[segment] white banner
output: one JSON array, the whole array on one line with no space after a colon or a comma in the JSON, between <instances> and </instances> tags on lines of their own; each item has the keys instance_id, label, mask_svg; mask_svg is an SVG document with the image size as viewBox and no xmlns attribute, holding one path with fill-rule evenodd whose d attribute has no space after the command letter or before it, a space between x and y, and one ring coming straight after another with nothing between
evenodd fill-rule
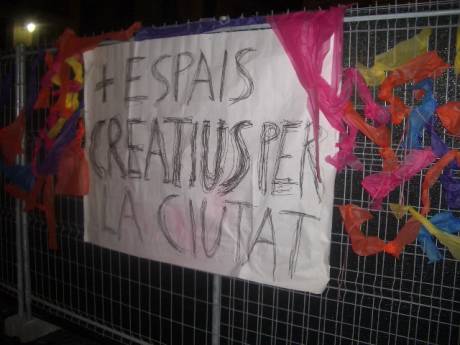
<instances>
[{"instance_id":1,"label":"white banner","mask_svg":"<svg viewBox=\"0 0 460 345\"><path fill-rule=\"evenodd\" d=\"M306 95L284 50L271 30L196 35L117 44L98 48L85 54L85 118L87 138L86 148L91 168L91 190L85 201L85 240L101 246L133 255L191 268L288 288L319 293L324 289L329 279L329 256L335 173L335 169L323 160L326 156L335 152L337 134L322 117L320 124L320 151L322 184L315 177L313 130L306 107ZM329 81L331 70L330 53L324 64L324 76Z\"/></svg>"}]
</instances>

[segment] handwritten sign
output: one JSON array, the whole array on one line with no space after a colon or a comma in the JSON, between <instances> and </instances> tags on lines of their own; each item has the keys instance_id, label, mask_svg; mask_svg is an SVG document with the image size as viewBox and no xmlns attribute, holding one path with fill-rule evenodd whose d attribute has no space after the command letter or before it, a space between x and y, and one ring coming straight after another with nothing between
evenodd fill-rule
<instances>
[{"instance_id":1,"label":"handwritten sign","mask_svg":"<svg viewBox=\"0 0 460 345\"><path fill-rule=\"evenodd\" d=\"M85 202L85 241L133 255L191 268L288 288L319 293L325 288L329 278L329 255L335 169L326 163L321 166L322 182L315 178L313 130L306 107L306 95L284 50L271 30L196 35L118 44L98 48L85 54L85 120L87 132L86 152L91 165L91 191ZM320 156L322 163L327 155L334 153L337 134L325 121L320 122ZM329 80L331 55L326 57L324 75Z\"/></svg>"}]
</instances>

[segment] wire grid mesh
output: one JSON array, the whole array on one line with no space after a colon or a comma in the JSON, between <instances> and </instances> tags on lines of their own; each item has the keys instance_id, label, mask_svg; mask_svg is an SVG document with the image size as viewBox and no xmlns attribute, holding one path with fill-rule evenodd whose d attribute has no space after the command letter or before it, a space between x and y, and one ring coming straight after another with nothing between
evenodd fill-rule
<instances>
[{"instance_id":1,"label":"wire grid mesh","mask_svg":"<svg viewBox=\"0 0 460 345\"><path fill-rule=\"evenodd\" d=\"M17 284L16 251L16 234L15 236L16 226L15 215L16 205L15 200L5 192L3 187L6 182L2 174L0 180L0 275L0 291L14 296ZM0 58L0 82L2 86L0 93L1 104L0 113L0 128L5 126L14 121L16 113L15 106L15 90L14 85L15 67L15 59L14 55L6 55Z\"/></svg>"},{"instance_id":2,"label":"wire grid mesh","mask_svg":"<svg viewBox=\"0 0 460 345\"><path fill-rule=\"evenodd\" d=\"M352 251L342 225L339 213L335 208L332 234L331 257L331 280L325 292L320 296L264 286L235 279L223 279L222 306L222 344L460 344L460 282L458 272L459 264L442 248L443 261L429 265L419 246L414 244L407 246L399 260L384 254L368 257L358 257ZM355 66L357 62L371 67L375 55L386 51L397 43L411 37L425 27L433 28L429 49L434 50L450 65L455 57L455 36L459 21L457 16L434 17L354 22L345 24L344 51L344 67ZM381 161L376 146L361 135L355 152L366 168L363 172L347 170L337 176L335 190L335 205L350 203L366 208L371 207L372 201L360 185L364 176L381 170ZM373 212L374 219L366 223L362 230L368 235L376 235L385 240L392 240L404 222L400 223L389 212L388 203L403 200L408 204L420 207L420 193L424 170L392 194L391 198L384 200L383 211ZM459 89L458 80L452 68L435 82L435 95L440 104L457 100ZM412 12L416 4L350 10L353 15L367 15ZM448 210L438 182L431 191L433 212ZM402 160L405 154L398 145L406 127L404 123L400 128L392 128L393 147ZM418 5L417 10L433 10L460 4L451 2ZM409 106L414 103L409 88L401 88L395 91ZM460 148L460 142L442 131L438 125L438 132L451 148ZM355 99L356 108L362 111L362 105ZM425 144L429 146L429 138L424 138Z\"/></svg>"},{"instance_id":3,"label":"wire grid mesh","mask_svg":"<svg viewBox=\"0 0 460 345\"><path fill-rule=\"evenodd\" d=\"M375 257L361 258L352 253L342 227L339 215L335 209L331 253L331 283L322 295L302 293L229 278L222 278L220 344L458 344L460 321L460 286L457 272L458 264L443 252L444 261L430 266L417 245L408 246L398 261L381 253ZM211 344L212 275L138 258L88 244L83 242L83 212L81 199L62 197L56 199L59 252L48 251L46 225L41 214L33 213L28 217L33 304L34 313L44 313L62 318L103 336L123 343ZM452 16L434 17L349 23L345 25L344 66L354 66L358 61L371 66L374 54L385 51L396 43L411 37L423 27L433 27L430 48L436 50L446 62L452 63L454 56L454 37L459 18ZM370 206L370 200L359 184L363 176L381 169L376 147L365 138L360 137L356 152L367 168L363 173L347 170L337 176L335 204L352 203L364 207ZM349 14L355 16L444 9L459 5L455 2L440 1L433 3L350 9ZM375 218L366 224L365 233L391 240L401 225L388 212L386 199L383 211L374 213ZM14 281L14 212L5 218L12 230L4 245L2 232L0 281ZM436 96L440 104L457 99L458 88L457 79L450 68L435 84ZM422 178L421 174L402 186L390 200L397 203L401 196L409 204L420 207L419 192ZM28 158L36 134L43 124L46 114L38 111L28 122L27 138ZM431 191L433 211L447 209L438 183ZM412 95L407 88L396 90L408 104L413 104ZM443 137L450 147L460 148L460 143L444 133ZM9 210L8 202L2 194L2 215ZM399 141L402 131L393 129L393 144ZM2 116L2 121L11 120L14 109ZM35 75L27 75L38 80L43 71L38 70ZM27 66L36 57L29 54Z\"/></svg>"}]
</instances>

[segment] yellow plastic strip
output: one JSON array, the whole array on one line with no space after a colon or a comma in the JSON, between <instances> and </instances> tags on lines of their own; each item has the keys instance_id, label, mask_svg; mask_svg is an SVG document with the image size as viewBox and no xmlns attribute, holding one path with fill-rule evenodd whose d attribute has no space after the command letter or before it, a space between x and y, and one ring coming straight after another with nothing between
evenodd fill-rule
<instances>
[{"instance_id":1,"label":"yellow plastic strip","mask_svg":"<svg viewBox=\"0 0 460 345\"><path fill-rule=\"evenodd\" d=\"M399 43L388 51L375 56L373 67L367 68L358 62L357 67L369 86L377 86L381 84L386 77L385 72L394 70L406 63L415 57L424 53L428 50L429 40L432 31L431 28L424 28L421 32L410 39Z\"/></svg>"},{"instance_id":2,"label":"yellow plastic strip","mask_svg":"<svg viewBox=\"0 0 460 345\"><path fill-rule=\"evenodd\" d=\"M448 248L452 255L455 259L460 260L460 237L458 236L446 233L440 230L435 226L425 217L418 212L411 206L404 206L396 204L390 204L391 209L397 218L401 218L404 214L408 212L418 221L425 227L430 234L436 237L439 241L441 243Z\"/></svg>"},{"instance_id":3,"label":"yellow plastic strip","mask_svg":"<svg viewBox=\"0 0 460 345\"><path fill-rule=\"evenodd\" d=\"M460 27L457 27L456 44L456 55L454 65L456 74L460 74Z\"/></svg>"}]
</instances>

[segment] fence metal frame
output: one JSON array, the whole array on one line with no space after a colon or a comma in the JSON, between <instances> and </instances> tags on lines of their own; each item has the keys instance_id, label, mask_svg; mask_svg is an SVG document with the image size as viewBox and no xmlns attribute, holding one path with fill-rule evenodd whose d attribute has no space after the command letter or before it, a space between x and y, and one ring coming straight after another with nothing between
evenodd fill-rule
<instances>
[{"instance_id":1,"label":"fence metal frame","mask_svg":"<svg viewBox=\"0 0 460 345\"><path fill-rule=\"evenodd\" d=\"M31 277L29 237L28 221L21 202L16 202L16 225L17 289L18 312L20 316L24 316L26 320L30 320L32 316L32 306L33 302L39 303L60 315L67 315L70 320L79 320L87 325L98 329L114 338L118 338L120 341L146 345L150 343L132 334L115 329L93 319L86 317L64 307L49 302L33 294L31 286ZM454 16L460 15L460 8L456 9L450 9L432 10L424 12L409 12L401 13L373 14L361 16L348 16L344 19L346 23L355 23L367 21L420 18L427 17ZM212 306L211 345L218 345L225 336L221 334L222 320L224 312L222 308L222 277L213 274L212 287ZM15 102L16 115L19 115L24 106L26 90L26 57L27 53L23 45L17 45L15 55L15 63L16 67L15 80L16 97ZM257 25L259 26L241 27L215 31L266 29L268 25ZM27 158L23 155L18 159L18 164L25 164ZM250 286L244 284L244 294L241 302L245 304L246 286L249 292ZM232 289L237 289L234 280L230 288L229 296L233 294ZM264 287L259 286L260 298L263 299ZM295 299L297 295L289 293L289 298ZM304 294L303 304L305 310L306 303ZM275 296L273 292L274 307L276 305ZM273 317L278 312L274 308ZM345 193L342 200L347 200ZM241 331L245 333L244 324ZM233 339L228 339L230 344ZM450 3L447 1L438 3ZM364 146L369 145L364 142ZM93 254L93 263L95 258ZM322 321L326 323L327 319Z\"/></svg>"}]
</instances>

